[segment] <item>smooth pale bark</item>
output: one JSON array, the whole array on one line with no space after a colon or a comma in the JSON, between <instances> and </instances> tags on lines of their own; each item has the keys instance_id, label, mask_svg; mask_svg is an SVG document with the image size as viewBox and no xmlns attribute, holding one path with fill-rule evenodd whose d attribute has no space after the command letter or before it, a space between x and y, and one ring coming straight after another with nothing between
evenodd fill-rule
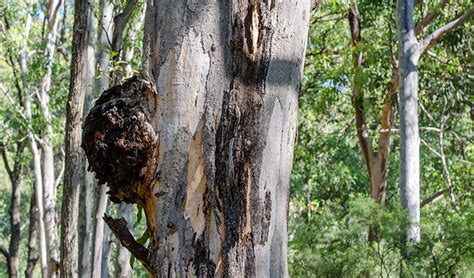
<instances>
[{"instance_id":1,"label":"smooth pale bark","mask_svg":"<svg viewBox=\"0 0 474 278\"><path fill-rule=\"evenodd\" d=\"M32 192L31 196L29 214L29 230L28 241L27 262L25 272L25 277L29 278L33 278L34 271L38 258L36 254L36 245L38 230L38 215L35 196Z\"/></svg>"},{"instance_id":2,"label":"smooth pale bark","mask_svg":"<svg viewBox=\"0 0 474 278\"><path fill-rule=\"evenodd\" d=\"M32 154L33 160L34 186L34 191L38 214L39 243L40 259L41 273L43 278L48 277L48 255L45 225L44 221L43 188L41 162L41 156L32 127L31 123L28 123L28 133L29 147ZM20 63L20 69L22 73L22 82L25 95L24 100L25 114L28 120L32 121L32 105L31 94L27 78L28 69L27 65L28 59L27 46L25 45L22 50L19 57ZM31 25L31 15L28 13L25 28L25 38L28 38Z\"/></svg>"},{"instance_id":3,"label":"smooth pale bark","mask_svg":"<svg viewBox=\"0 0 474 278\"><path fill-rule=\"evenodd\" d=\"M91 231L93 230L92 223L93 195L93 191L96 184L94 180L93 173L87 170L88 166L86 159L81 159L81 172L82 170L79 211L79 273L84 277L90 277L92 272L92 236ZM88 40L86 64L86 88L84 96L84 105L83 112L84 118L90 109L94 95L94 88L96 75L95 68L95 54L94 23L94 17L90 15L87 30L87 40ZM84 156L83 152L80 156Z\"/></svg>"},{"instance_id":4,"label":"smooth pale bark","mask_svg":"<svg viewBox=\"0 0 474 278\"><path fill-rule=\"evenodd\" d=\"M399 53L398 57L400 77L400 87L399 91L400 105L400 192L402 206L407 210L408 220L405 238L407 242L412 242L416 243L420 241L420 172L419 149L420 142L418 120L418 64L419 54L417 48L418 43L416 38L413 17L414 0L397 0L397 9Z\"/></svg>"},{"instance_id":5,"label":"smooth pale bark","mask_svg":"<svg viewBox=\"0 0 474 278\"><path fill-rule=\"evenodd\" d=\"M61 261L60 265L62 277L78 277L78 228L79 206L79 193L81 186L81 168L82 164L81 147L81 127L83 110L84 96L88 85L86 80L87 76L88 40L88 24L90 21L90 9L88 1L77 0L74 4L74 15L73 36L70 83L68 101L66 110L65 163L65 175L63 193L61 219Z\"/></svg>"},{"instance_id":6,"label":"smooth pale bark","mask_svg":"<svg viewBox=\"0 0 474 278\"><path fill-rule=\"evenodd\" d=\"M44 133L41 139L43 185L44 189L44 217L48 248L48 254L49 276L54 277L58 276L59 266L59 256L57 242L56 200L54 152L52 143L54 135L52 124L52 116L49 107L49 92L51 88L52 69L54 56L56 51L57 28L59 19L59 12L63 3L63 0L49 0L47 3L46 20L47 26L47 31L45 39L45 50L44 65L45 73L41 80L39 88L39 107L41 112L46 120Z\"/></svg>"},{"instance_id":7,"label":"smooth pale bark","mask_svg":"<svg viewBox=\"0 0 474 278\"><path fill-rule=\"evenodd\" d=\"M101 92L109 86L109 81L106 73L108 68L110 59L107 50L110 49L109 39L112 33L113 21L113 5L106 0L101 0L99 3L99 14L96 45L96 62L97 74L101 74L101 77L96 79L94 92ZM94 198L95 202L94 207L93 230L92 263L92 277L96 278L101 277L107 277L100 274L103 272L108 274L108 265L102 263L103 256L108 256L108 252L104 252L103 248L108 240L107 233L104 233L104 229L108 229L105 224L102 218L107 208L108 202L106 193L107 189L106 185L95 186Z\"/></svg>"},{"instance_id":8,"label":"smooth pale bark","mask_svg":"<svg viewBox=\"0 0 474 278\"><path fill-rule=\"evenodd\" d=\"M144 75L149 74L157 88L156 112L151 122L157 135L159 152L155 182L151 183L153 195L147 197L145 208L150 236L148 267L156 277L214 276L219 277L287 277L287 225L289 182L297 121L296 116L310 11L310 1L287 1L250 3L243 1L222 1L201 3L181 1L148 1L145 23L144 46Z\"/></svg>"}]
</instances>

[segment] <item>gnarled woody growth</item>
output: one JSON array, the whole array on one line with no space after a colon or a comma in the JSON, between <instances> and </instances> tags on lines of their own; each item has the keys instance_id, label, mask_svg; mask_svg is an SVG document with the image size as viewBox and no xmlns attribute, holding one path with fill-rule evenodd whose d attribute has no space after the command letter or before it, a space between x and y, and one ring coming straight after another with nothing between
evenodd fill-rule
<instances>
[{"instance_id":1,"label":"gnarled woody growth","mask_svg":"<svg viewBox=\"0 0 474 278\"><path fill-rule=\"evenodd\" d=\"M83 133L82 146L85 151L91 169L95 172L99 184L108 183L110 200L116 203L122 202L135 203L145 206L145 194L153 178L155 163L149 163L155 158L157 141L157 137L150 122L155 99L155 92L152 83L138 77L132 77L120 85L114 86L103 92L86 118L83 127Z\"/></svg>"},{"instance_id":2,"label":"gnarled woody growth","mask_svg":"<svg viewBox=\"0 0 474 278\"><path fill-rule=\"evenodd\" d=\"M152 194L152 190L156 167L156 158L158 154L158 137L152 126L151 121L156 105L156 93L153 82L137 77L132 77L120 85L114 86L103 92L85 119L83 126L82 146L85 151L89 164L89 169L95 172L99 184L107 183L110 190L108 192L110 200L116 203L122 202L139 204L144 210L147 216L154 215L156 197ZM148 249L142 246L135 240L126 227L125 219L114 219L104 214L104 220L127 249L150 270L148 259ZM147 217L147 223L149 234L153 233L155 227L153 217Z\"/></svg>"}]
</instances>

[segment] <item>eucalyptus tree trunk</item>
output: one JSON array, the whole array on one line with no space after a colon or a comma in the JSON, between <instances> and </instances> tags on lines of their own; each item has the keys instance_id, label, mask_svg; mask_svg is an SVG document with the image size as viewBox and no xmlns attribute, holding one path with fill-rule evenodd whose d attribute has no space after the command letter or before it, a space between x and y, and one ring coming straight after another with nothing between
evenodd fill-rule
<instances>
[{"instance_id":1,"label":"eucalyptus tree trunk","mask_svg":"<svg viewBox=\"0 0 474 278\"><path fill-rule=\"evenodd\" d=\"M135 241L126 227L126 221L113 219L107 216L104 219L121 242L156 277L218 276L239 277L287 277L287 226L289 183L297 121L297 107L310 13L310 1L291 0L274 2L219 1L202 3L181 1L148 1L145 22L143 64L143 78L136 77L103 93L85 121L83 143L89 162L96 172L100 183L107 182L110 189L110 199L115 202L137 203L144 208L150 238L148 249Z\"/></svg>"},{"instance_id":2,"label":"eucalyptus tree trunk","mask_svg":"<svg viewBox=\"0 0 474 278\"><path fill-rule=\"evenodd\" d=\"M91 277L92 269L92 237L91 232L93 228L92 226L93 192L95 183L93 173L88 170L87 159L81 159L81 174L82 172L79 208L79 273L84 277ZM84 101L83 116L87 115L92 105L92 101L94 97L94 87L96 75L95 68L95 50L94 27L94 16L89 16L87 28L87 40L86 77L85 81L86 85L84 96ZM83 158L84 154L82 151L81 155Z\"/></svg>"},{"instance_id":3,"label":"eucalyptus tree trunk","mask_svg":"<svg viewBox=\"0 0 474 278\"><path fill-rule=\"evenodd\" d=\"M110 58L107 51L111 46L109 43L109 38L111 37L113 24L113 6L108 0L101 0L99 3L99 13L96 46L96 54L97 74L101 76L96 79L94 92L101 92L109 86L109 82L107 74L107 70L109 66L109 62ZM96 186L94 194L94 215L93 222L92 263L92 277L106 277L100 273L108 273L108 265L102 263L103 256L108 256L108 252L104 252L103 248L106 242L108 242L108 234L103 231L109 227L106 227L102 217L106 211L108 202L106 194L107 188L105 184Z\"/></svg>"},{"instance_id":4,"label":"eucalyptus tree trunk","mask_svg":"<svg viewBox=\"0 0 474 278\"><path fill-rule=\"evenodd\" d=\"M399 63L400 85L399 93L400 101L400 140L401 144L400 151L400 182L401 202L403 207L407 210L408 218L405 239L408 242L412 242L416 243L420 241L420 172L419 149L420 139L418 121L418 65L419 55L418 44L415 33L415 27L413 19L414 0L397 0L397 7L399 54L398 59Z\"/></svg>"},{"instance_id":5,"label":"eucalyptus tree trunk","mask_svg":"<svg viewBox=\"0 0 474 278\"><path fill-rule=\"evenodd\" d=\"M21 218L20 220L21 212L21 174L23 167L22 162L22 158L25 145L22 141L16 143L15 153L13 161L13 168L10 164L5 146L1 146L1 154L3 161L3 163L9 177L11 185L11 194L9 214L10 214L10 235L8 253L5 254L7 261L8 274L10 278L14 278L18 277L19 271L20 255L19 250L21 238Z\"/></svg>"},{"instance_id":6,"label":"eucalyptus tree trunk","mask_svg":"<svg viewBox=\"0 0 474 278\"><path fill-rule=\"evenodd\" d=\"M81 144L81 131L84 97L88 85L86 80L87 76L88 56L88 24L90 21L90 9L88 1L77 0L74 4L74 17L72 50L71 71L69 94L66 111L66 125L65 148L66 152L65 161L65 174L62 203L61 224L61 258L60 265L61 277L78 277L78 228L79 206L79 193L81 186L81 162L82 158L80 146Z\"/></svg>"},{"instance_id":7,"label":"eucalyptus tree trunk","mask_svg":"<svg viewBox=\"0 0 474 278\"><path fill-rule=\"evenodd\" d=\"M59 256L57 242L56 200L55 175L53 141L54 134L52 124L52 116L49 107L49 92L51 88L52 69L54 56L56 49L57 28L59 19L59 12L62 5L62 0L48 0L47 5L46 19L47 25L47 33L45 39L45 52L44 65L45 73L41 80L39 89L40 105L40 110L46 120L44 132L41 145L42 155L42 167L44 194L44 217L48 248L48 254L49 276L54 277L58 276L59 264Z\"/></svg>"},{"instance_id":8,"label":"eucalyptus tree trunk","mask_svg":"<svg viewBox=\"0 0 474 278\"><path fill-rule=\"evenodd\" d=\"M41 272L43 278L48 277L48 255L45 224L44 219L43 186L43 182L41 164L41 155L32 126L31 121L33 119L32 114L32 98L27 78L28 74L28 56L27 47L25 44L19 56L20 64L20 69L22 73L22 84L25 91L24 103L25 111L25 115L28 121L28 136L29 146L33 159L34 187L34 192L37 208L38 218L37 216L39 235L39 248ZM29 33L31 25L31 15L28 14L25 26L25 39L29 37Z\"/></svg>"}]
</instances>

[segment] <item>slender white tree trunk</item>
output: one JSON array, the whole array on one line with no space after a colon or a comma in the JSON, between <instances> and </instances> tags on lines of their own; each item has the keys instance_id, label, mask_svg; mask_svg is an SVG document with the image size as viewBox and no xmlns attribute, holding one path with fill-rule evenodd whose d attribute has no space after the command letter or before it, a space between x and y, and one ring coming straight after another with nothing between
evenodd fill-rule
<instances>
[{"instance_id":1,"label":"slender white tree trunk","mask_svg":"<svg viewBox=\"0 0 474 278\"><path fill-rule=\"evenodd\" d=\"M401 202L403 207L407 210L409 222L406 229L406 241L416 243L420 241L420 173L419 146L420 142L418 120L418 62L419 58L418 43L416 38L413 17L414 0L397 0L398 19L399 63L400 85L399 93L400 101L400 139L401 143L400 156L400 182Z\"/></svg>"},{"instance_id":2,"label":"slender white tree trunk","mask_svg":"<svg viewBox=\"0 0 474 278\"><path fill-rule=\"evenodd\" d=\"M58 276L59 264L59 256L57 242L56 202L55 175L53 141L54 133L52 125L52 116L49 109L49 92L51 88L52 67L53 63L54 55L56 51L57 28L59 19L59 14L62 4L62 0L50 0L47 4L47 28L44 64L45 74L42 78L39 90L41 112L46 120L46 125L42 140L42 167L44 194L44 199L43 201L45 210L44 219L46 227L47 242L48 246L49 276L54 277Z\"/></svg>"},{"instance_id":3,"label":"slender white tree trunk","mask_svg":"<svg viewBox=\"0 0 474 278\"><path fill-rule=\"evenodd\" d=\"M107 73L110 58L107 51L111 47L110 43L113 24L113 6L108 0L101 0L99 3L99 18L97 31L96 50L96 62L97 74L101 74L101 77L96 79L95 92L101 92L109 86L108 74ZM108 229L105 224L102 218L107 209L108 202L106 193L107 189L106 185L100 185L95 187L95 196L93 230L93 240L92 271L92 278L104 277L102 273L108 273L108 265L102 263L103 252L103 248L108 239L107 233L104 233L104 229Z\"/></svg>"},{"instance_id":4,"label":"slender white tree trunk","mask_svg":"<svg viewBox=\"0 0 474 278\"><path fill-rule=\"evenodd\" d=\"M96 185L93 174L92 172L88 171L88 164L86 159L83 159L81 168L82 173L81 182L79 221L79 264L80 272L83 277L91 277L92 271L92 259L93 251L91 250L93 246L92 241L93 237L91 233L93 229L92 223L93 197L94 186ZM89 111L94 97L96 72L95 71L95 50L94 27L94 17L90 16L89 18L87 35L88 37L86 72L86 90L84 96L84 108L83 112L84 118ZM84 156L83 152L80 156Z\"/></svg>"},{"instance_id":5,"label":"slender white tree trunk","mask_svg":"<svg viewBox=\"0 0 474 278\"><path fill-rule=\"evenodd\" d=\"M34 194L35 194L38 212L39 234L39 240L40 262L42 277L48 277L48 263L47 248L46 233L44 219L43 192L41 161L41 155L36 140L35 135L33 132L31 122L28 125L28 133L29 145L33 159L34 185ZM23 87L25 90L25 97L24 101L25 107L25 113L28 120L32 121L32 103L30 90L28 84L27 77L28 69L27 64L28 54L26 45L25 45L20 55L20 69L22 73L22 79ZM31 24L31 17L28 13L25 28L25 39L29 37L29 32Z\"/></svg>"}]
</instances>

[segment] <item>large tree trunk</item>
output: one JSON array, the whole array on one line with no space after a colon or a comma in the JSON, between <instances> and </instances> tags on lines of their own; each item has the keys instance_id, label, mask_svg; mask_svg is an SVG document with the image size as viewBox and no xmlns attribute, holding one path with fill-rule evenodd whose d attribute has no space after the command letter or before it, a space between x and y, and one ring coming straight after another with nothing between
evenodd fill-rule
<instances>
[{"instance_id":1,"label":"large tree trunk","mask_svg":"<svg viewBox=\"0 0 474 278\"><path fill-rule=\"evenodd\" d=\"M130 79L122 86L112 88L104 93L86 118L83 144L90 163L101 183L108 182L112 201L137 203L145 209L150 240L148 250L137 243L126 229L125 221L105 218L114 233L149 270L156 277L179 276L278 277L287 276L287 228L289 181L297 120L297 107L309 19L310 1L293 0L277 2L212 2L201 4L178 1L148 1L145 23L144 54L144 80L139 78ZM105 115L114 110L117 118ZM157 86L147 81L147 75ZM99 139L92 134L101 134Z\"/></svg>"},{"instance_id":2,"label":"large tree trunk","mask_svg":"<svg viewBox=\"0 0 474 278\"><path fill-rule=\"evenodd\" d=\"M418 71L417 66L419 57L413 19L414 0L397 0L398 21L399 60L400 82L400 89L399 93L400 101L400 139L401 143L400 152L400 180L401 202L403 207L407 210L409 222L406 229L406 242L420 242L420 179L419 144L420 142L418 120Z\"/></svg>"},{"instance_id":3,"label":"large tree trunk","mask_svg":"<svg viewBox=\"0 0 474 278\"><path fill-rule=\"evenodd\" d=\"M71 74L68 100L66 114L66 125L65 148L66 152L65 163L65 175L62 204L61 223L61 275L64 277L78 277L78 219L79 193L81 186L81 151L80 147L81 143L81 127L83 110L84 96L88 85L86 81L87 73L88 31L87 33L90 14L90 8L87 1L77 0L74 5L75 7L74 17L72 54L71 67Z\"/></svg>"}]
</instances>

